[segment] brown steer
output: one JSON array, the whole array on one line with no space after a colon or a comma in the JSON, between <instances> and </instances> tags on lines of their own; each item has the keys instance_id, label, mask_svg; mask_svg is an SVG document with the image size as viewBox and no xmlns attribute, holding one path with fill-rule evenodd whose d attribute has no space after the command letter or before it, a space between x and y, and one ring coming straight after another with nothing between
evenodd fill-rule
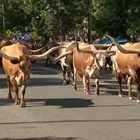
<instances>
[{"instance_id":1,"label":"brown steer","mask_svg":"<svg viewBox=\"0 0 140 140\"><path fill-rule=\"evenodd\" d=\"M16 95L15 98L15 104L20 104L21 107L25 107L26 106L24 98L27 82L30 78L30 71L32 64L34 64L38 59L42 59L46 58L49 54L59 48L61 47L54 47L49 50L43 54L39 55L30 55L30 53L27 47L23 45L19 44L21 43L17 43L15 44L3 47L0 51L0 53L2 56L2 62L4 70L7 76L7 82L9 91L8 96L8 98L12 98L11 90L12 91L14 91ZM18 90L18 85L22 85L21 90L21 98L19 101Z\"/></svg>"},{"instance_id":2,"label":"brown steer","mask_svg":"<svg viewBox=\"0 0 140 140\"><path fill-rule=\"evenodd\" d=\"M121 74L127 74L128 78L129 76L128 81L129 97L131 99L133 99L133 95L131 93L131 86L132 78L135 82L137 87L137 102L140 103L140 43L136 43L130 44L132 43L128 43L125 45L123 45L123 47L119 44L117 43L115 39L110 36L108 36L117 47L119 50L116 56L117 70L119 86L120 88L119 87L119 92L122 96L123 95L122 90L121 82L122 78Z\"/></svg>"}]
</instances>

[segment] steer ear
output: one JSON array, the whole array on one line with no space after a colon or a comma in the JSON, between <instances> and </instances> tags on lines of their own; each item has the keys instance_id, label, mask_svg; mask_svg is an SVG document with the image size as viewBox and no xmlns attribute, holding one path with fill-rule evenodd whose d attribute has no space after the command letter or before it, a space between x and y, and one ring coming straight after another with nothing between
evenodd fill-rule
<instances>
[{"instance_id":1,"label":"steer ear","mask_svg":"<svg viewBox=\"0 0 140 140\"><path fill-rule=\"evenodd\" d=\"M16 64L20 62L17 60L11 60L9 61L13 64Z\"/></svg>"},{"instance_id":2,"label":"steer ear","mask_svg":"<svg viewBox=\"0 0 140 140\"><path fill-rule=\"evenodd\" d=\"M34 64L38 61L36 59L32 59L31 62L33 64Z\"/></svg>"},{"instance_id":3,"label":"steer ear","mask_svg":"<svg viewBox=\"0 0 140 140\"><path fill-rule=\"evenodd\" d=\"M32 64L34 64L38 61L31 56L28 56L29 59Z\"/></svg>"}]
</instances>

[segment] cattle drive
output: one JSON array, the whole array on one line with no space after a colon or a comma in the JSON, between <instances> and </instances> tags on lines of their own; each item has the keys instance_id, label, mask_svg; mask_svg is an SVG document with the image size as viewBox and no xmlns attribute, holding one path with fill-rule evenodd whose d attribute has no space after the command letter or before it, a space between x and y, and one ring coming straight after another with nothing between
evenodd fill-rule
<instances>
[{"instance_id":1,"label":"cattle drive","mask_svg":"<svg viewBox=\"0 0 140 140\"><path fill-rule=\"evenodd\" d=\"M73 75L72 80L73 78L73 89L76 90L77 90L76 81L77 83L77 73L82 78L84 87L84 91L86 94L90 94L89 81L89 77L90 79L93 74L95 76L95 80L96 88L95 94L99 95L99 70L105 67L106 57L108 57L113 53L114 55L114 51L108 50L96 50L96 48L94 45L90 45L83 42L79 43L75 42L72 43L75 44L76 44L76 48L70 50L62 54L54 60L57 61L62 60L63 58L67 56L72 55L73 61L71 61L71 65L73 66L73 70L71 66L71 73L72 71L74 72L70 75ZM80 49L80 45L81 47L83 49ZM67 61L70 60L69 58Z\"/></svg>"},{"instance_id":2,"label":"cattle drive","mask_svg":"<svg viewBox=\"0 0 140 140\"><path fill-rule=\"evenodd\" d=\"M139 82L140 78L139 69L140 69L139 62L139 56L140 52L139 50L140 43L128 43L121 45L113 38L107 34L107 37L111 39L112 43L107 45L97 44L93 44L85 43L82 39L79 41L75 40L71 41L67 41L59 43L58 46L47 49L46 53L40 54L33 54L35 53L45 48L45 47L35 50L31 50L31 44L24 41L13 42L9 40L5 40L1 41L0 45L1 49L0 50L0 54L2 58L2 64L7 78L8 94L8 98L12 99L12 92L16 93L15 94L15 104L20 104L21 108L26 106L24 97L28 81L30 78L30 72L32 65L39 59L46 59L48 56L53 63L60 61L61 68L63 73L63 83L64 85L72 83L73 90L76 91L77 89L77 78L80 77L83 82L84 91L87 95L91 95L90 84L90 79L94 77L95 85L96 86L95 91L95 95L100 95L99 84L100 71L104 69L108 63L111 68L113 76L118 80L119 88L119 96L121 97L123 96L122 85L122 79L124 78L127 83L128 87L128 93L129 99L134 99L132 92L131 85L132 87L132 81L135 81L137 88L137 102L140 103L140 87ZM21 99L18 94L19 91L18 85L22 85L21 90ZM58 51L56 55L52 57L51 54L56 51ZM135 64L134 62L135 59Z\"/></svg>"}]
</instances>

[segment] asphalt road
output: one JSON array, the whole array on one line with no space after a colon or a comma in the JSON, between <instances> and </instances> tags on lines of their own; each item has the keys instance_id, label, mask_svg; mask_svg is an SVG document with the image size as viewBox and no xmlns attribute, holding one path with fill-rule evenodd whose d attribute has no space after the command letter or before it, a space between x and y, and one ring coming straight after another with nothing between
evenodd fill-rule
<instances>
[{"instance_id":1,"label":"asphalt road","mask_svg":"<svg viewBox=\"0 0 140 140\"><path fill-rule=\"evenodd\" d=\"M49 68L45 67L44 62L37 62L32 69L31 79L28 86L26 94L26 103L27 107L25 108L15 105L13 100L11 101L6 99L7 95L7 89L5 76L3 71L0 67L0 135L0 139L12 139L23 140L27 139L30 140L34 139L45 140L136 140L140 139L140 104L136 104L136 100L132 101L126 96L120 99L117 94L118 86L115 80L112 78L109 70L103 71L102 70L100 78L101 96L94 96L94 88L95 86L93 80L91 82L91 87L92 95L85 95L81 81L79 81L78 87L78 91L74 92L70 86L62 86L62 75L61 70L57 70L57 68ZM127 88L124 83L124 91L127 96Z\"/></svg>"}]
</instances>

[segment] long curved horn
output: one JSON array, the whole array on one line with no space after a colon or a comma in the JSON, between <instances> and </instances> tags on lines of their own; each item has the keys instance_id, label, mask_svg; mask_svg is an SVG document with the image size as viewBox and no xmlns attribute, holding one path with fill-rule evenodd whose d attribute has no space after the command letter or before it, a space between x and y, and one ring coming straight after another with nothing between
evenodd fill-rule
<instances>
[{"instance_id":1,"label":"long curved horn","mask_svg":"<svg viewBox=\"0 0 140 140\"><path fill-rule=\"evenodd\" d=\"M82 49L79 48L79 44L77 43L76 47L78 52L87 53L94 54L94 51L90 50Z\"/></svg>"},{"instance_id":2,"label":"long curved horn","mask_svg":"<svg viewBox=\"0 0 140 140\"><path fill-rule=\"evenodd\" d=\"M77 47L78 52L89 53L93 55L93 54L102 53L116 53L116 51L112 50L94 50L96 51L91 50L81 49L79 48L79 44L75 47Z\"/></svg>"},{"instance_id":3,"label":"long curved horn","mask_svg":"<svg viewBox=\"0 0 140 140\"><path fill-rule=\"evenodd\" d=\"M107 53L116 53L116 51L112 50L106 50Z\"/></svg>"},{"instance_id":4,"label":"long curved horn","mask_svg":"<svg viewBox=\"0 0 140 140\"><path fill-rule=\"evenodd\" d=\"M42 48L35 50L28 49L29 51L35 53L40 51L44 49L45 48L47 47L42 47Z\"/></svg>"},{"instance_id":5,"label":"long curved horn","mask_svg":"<svg viewBox=\"0 0 140 140\"><path fill-rule=\"evenodd\" d=\"M108 35L106 35L107 37L111 39L114 44L116 45L120 52L127 54L134 53L140 54L140 50L134 49L133 51L132 49L130 50L125 49L112 37Z\"/></svg>"},{"instance_id":6,"label":"long curved horn","mask_svg":"<svg viewBox=\"0 0 140 140\"><path fill-rule=\"evenodd\" d=\"M46 52L40 55L29 55L34 59L43 59L48 57L51 53L60 48L66 48L64 47L56 46L58 47L54 47L50 49Z\"/></svg>"},{"instance_id":7,"label":"long curved horn","mask_svg":"<svg viewBox=\"0 0 140 140\"><path fill-rule=\"evenodd\" d=\"M52 61L58 62L56 61L58 61L62 58L73 53L73 51L69 51L59 56Z\"/></svg>"},{"instance_id":8,"label":"long curved horn","mask_svg":"<svg viewBox=\"0 0 140 140\"><path fill-rule=\"evenodd\" d=\"M6 54L1 50L0 49L0 53L2 56L3 57L8 60L18 61L18 57L13 57Z\"/></svg>"}]
</instances>

